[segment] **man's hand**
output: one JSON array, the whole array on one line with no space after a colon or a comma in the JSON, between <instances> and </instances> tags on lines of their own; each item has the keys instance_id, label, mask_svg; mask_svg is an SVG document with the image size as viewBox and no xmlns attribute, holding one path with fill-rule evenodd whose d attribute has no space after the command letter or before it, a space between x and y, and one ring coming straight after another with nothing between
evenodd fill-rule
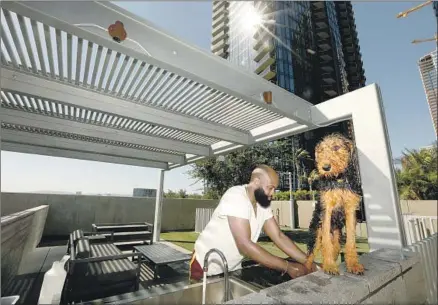
<instances>
[{"instance_id":1,"label":"man's hand","mask_svg":"<svg viewBox=\"0 0 438 305\"><path fill-rule=\"evenodd\" d=\"M288 263L287 272L292 279L294 279L305 275L308 274L307 269L304 265L297 263L290 262Z\"/></svg>"}]
</instances>

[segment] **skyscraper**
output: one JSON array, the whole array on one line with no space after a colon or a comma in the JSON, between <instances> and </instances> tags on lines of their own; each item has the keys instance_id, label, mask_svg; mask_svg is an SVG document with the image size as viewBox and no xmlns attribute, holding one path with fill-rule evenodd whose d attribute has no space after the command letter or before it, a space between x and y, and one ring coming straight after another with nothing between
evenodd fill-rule
<instances>
[{"instance_id":1,"label":"skyscraper","mask_svg":"<svg viewBox=\"0 0 438 305\"><path fill-rule=\"evenodd\" d=\"M418 64L421 78L425 92L434 128L437 135L438 135L437 108L437 97L438 93L437 78L437 68L438 70L437 61L437 50L436 50L420 58Z\"/></svg>"},{"instance_id":2,"label":"skyscraper","mask_svg":"<svg viewBox=\"0 0 438 305\"><path fill-rule=\"evenodd\" d=\"M251 71L314 104L319 103L364 86L365 79L352 6L349 1L334 2L329 1L213 1L212 52L247 70ZM289 138L293 152L304 147L313 157L315 144L324 135L331 132L351 133L351 125L344 122ZM288 189L287 175L283 175L280 185L280 189ZM294 189L301 173L293 172ZM280 164L287 164L281 160Z\"/></svg>"},{"instance_id":3,"label":"skyscraper","mask_svg":"<svg viewBox=\"0 0 438 305\"><path fill-rule=\"evenodd\" d=\"M438 21L438 1L433 1L433 7L435 14L435 15L437 19L437 23Z\"/></svg>"}]
</instances>

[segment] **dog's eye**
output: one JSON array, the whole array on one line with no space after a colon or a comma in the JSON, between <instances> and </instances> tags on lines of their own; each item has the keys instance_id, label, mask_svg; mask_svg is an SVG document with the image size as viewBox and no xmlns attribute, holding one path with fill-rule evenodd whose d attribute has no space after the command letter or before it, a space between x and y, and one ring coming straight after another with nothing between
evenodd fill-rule
<instances>
[{"instance_id":1,"label":"dog's eye","mask_svg":"<svg viewBox=\"0 0 438 305\"><path fill-rule=\"evenodd\" d=\"M338 151L340 148L341 147L337 145L333 147L333 149L334 151Z\"/></svg>"}]
</instances>

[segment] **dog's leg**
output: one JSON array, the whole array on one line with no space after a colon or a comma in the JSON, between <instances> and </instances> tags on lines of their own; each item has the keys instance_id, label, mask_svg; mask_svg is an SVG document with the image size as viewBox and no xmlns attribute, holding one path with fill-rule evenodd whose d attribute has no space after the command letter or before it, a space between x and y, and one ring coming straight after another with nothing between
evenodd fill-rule
<instances>
[{"instance_id":1,"label":"dog's leg","mask_svg":"<svg viewBox=\"0 0 438 305\"><path fill-rule=\"evenodd\" d=\"M356 247L356 243L355 239L356 235L356 208L359 202L359 198L356 194L352 193L350 194L346 194L344 203L345 205L346 227L346 234L345 257L347 271L354 274L363 274L364 270L363 265L359 263Z\"/></svg>"},{"instance_id":2,"label":"dog's leg","mask_svg":"<svg viewBox=\"0 0 438 305\"><path fill-rule=\"evenodd\" d=\"M339 255L341 247L340 244L340 229L335 229L333 232L332 240L333 248L333 257L334 261L336 261Z\"/></svg>"},{"instance_id":3,"label":"dog's leg","mask_svg":"<svg viewBox=\"0 0 438 305\"><path fill-rule=\"evenodd\" d=\"M312 265L316 256L318 251L320 250L321 242L321 229L318 229L316 235L314 248L310 251L309 252L307 259L305 263L305 266L309 271L312 267Z\"/></svg>"},{"instance_id":4,"label":"dog's leg","mask_svg":"<svg viewBox=\"0 0 438 305\"><path fill-rule=\"evenodd\" d=\"M323 269L325 273L338 275L339 271L338 267L333 259L333 255L334 249L331 238L331 219L333 210L336 204L336 196L334 192L330 191L325 193L322 197L325 209L322 226L322 243L323 265Z\"/></svg>"}]
</instances>

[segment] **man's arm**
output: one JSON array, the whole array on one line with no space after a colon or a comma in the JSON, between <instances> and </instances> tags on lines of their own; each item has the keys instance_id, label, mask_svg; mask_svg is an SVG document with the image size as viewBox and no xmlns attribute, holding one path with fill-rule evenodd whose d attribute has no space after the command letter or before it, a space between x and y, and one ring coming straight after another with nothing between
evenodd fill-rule
<instances>
[{"instance_id":1,"label":"man's arm","mask_svg":"<svg viewBox=\"0 0 438 305\"><path fill-rule=\"evenodd\" d=\"M281 271L285 271L288 265L285 260L271 254L265 250L257 244L252 241L250 237L250 228L249 221L246 219L236 217L228 216L228 220L231 231L238 248L241 254L246 256L259 263L269 268L274 269Z\"/></svg>"},{"instance_id":2,"label":"man's arm","mask_svg":"<svg viewBox=\"0 0 438 305\"><path fill-rule=\"evenodd\" d=\"M279 248L290 257L294 259L299 263L304 264L307 258L307 256L301 249L297 247L295 243L282 232L279 228L274 218L273 217L266 220L264 226L264 231L277 246Z\"/></svg>"}]
</instances>

